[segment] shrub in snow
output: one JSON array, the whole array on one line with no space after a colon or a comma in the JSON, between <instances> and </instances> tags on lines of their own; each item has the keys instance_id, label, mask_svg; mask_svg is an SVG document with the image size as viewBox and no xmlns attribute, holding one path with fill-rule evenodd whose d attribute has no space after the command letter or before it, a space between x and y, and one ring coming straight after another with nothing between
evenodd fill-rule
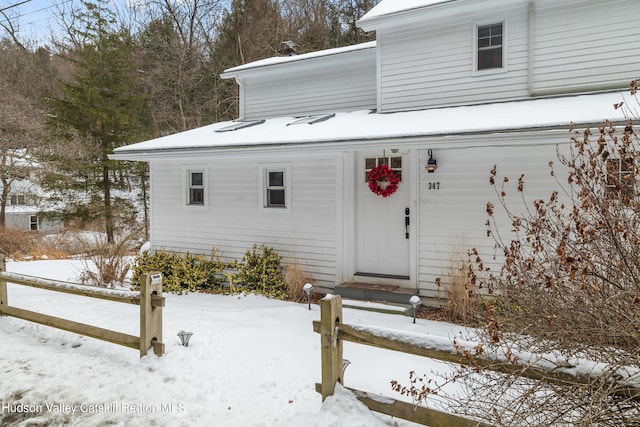
<instances>
[{"instance_id":1,"label":"shrub in snow","mask_svg":"<svg viewBox=\"0 0 640 427\"><path fill-rule=\"evenodd\" d=\"M285 279L285 274L280 255L271 248L261 245L254 245L251 249L247 250L241 262L237 264L237 273L233 276L233 280L237 283L242 285L244 291L254 292L271 298L284 299L288 298L289 289Z\"/></svg>"},{"instance_id":2,"label":"shrub in snow","mask_svg":"<svg viewBox=\"0 0 640 427\"><path fill-rule=\"evenodd\" d=\"M162 251L151 252L146 251L136 259L131 280L132 289L139 289L141 274L157 271L161 272L163 276L163 291L180 294L187 292L216 289L220 286L222 279L221 271L225 268L225 264L221 261L214 248L209 258L188 253L181 254Z\"/></svg>"}]
</instances>

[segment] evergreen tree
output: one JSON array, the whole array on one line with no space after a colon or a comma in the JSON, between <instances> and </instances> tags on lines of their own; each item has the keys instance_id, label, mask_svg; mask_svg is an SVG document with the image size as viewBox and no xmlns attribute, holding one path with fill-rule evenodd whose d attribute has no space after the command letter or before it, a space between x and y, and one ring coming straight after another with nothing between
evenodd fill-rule
<instances>
[{"instance_id":1,"label":"evergreen tree","mask_svg":"<svg viewBox=\"0 0 640 427\"><path fill-rule=\"evenodd\" d=\"M64 56L73 66L73 73L69 78L59 81L59 95L48 98L52 118L51 123L64 141L49 152L49 157L63 173L50 176L46 182L51 190L56 190L66 203L66 215L86 218L101 217L109 242L113 242L116 224L114 209L114 191L127 188L121 171L126 165L109 159L108 155L117 147L151 137L147 98L141 94L140 74L136 66L134 42L128 31L116 29L113 14L103 0L93 3L82 0L82 9L73 11L76 25L68 29L67 42L59 47Z\"/></svg>"}]
</instances>

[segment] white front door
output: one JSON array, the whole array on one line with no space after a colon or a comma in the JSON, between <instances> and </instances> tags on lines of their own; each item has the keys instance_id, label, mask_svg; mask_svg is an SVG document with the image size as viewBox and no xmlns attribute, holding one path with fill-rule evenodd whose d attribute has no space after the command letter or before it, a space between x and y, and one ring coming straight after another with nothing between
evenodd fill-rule
<instances>
[{"instance_id":1,"label":"white front door","mask_svg":"<svg viewBox=\"0 0 640 427\"><path fill-rule=\"evenodd\" d=\"M410 259L410 228L409 223L411 216L410 208L409 173L409 156L401 153L393 153L389 150L380 150L373 152L363 152L358 154L357 164L356 190L357 240L356 275L403 279L409 279ZM369 187L368 172L381 164L389 166L401 177L395 192L387 197L375 194ZM383 190L389 184L382 180L378 183Z\"/></svg>"}]
</instances>

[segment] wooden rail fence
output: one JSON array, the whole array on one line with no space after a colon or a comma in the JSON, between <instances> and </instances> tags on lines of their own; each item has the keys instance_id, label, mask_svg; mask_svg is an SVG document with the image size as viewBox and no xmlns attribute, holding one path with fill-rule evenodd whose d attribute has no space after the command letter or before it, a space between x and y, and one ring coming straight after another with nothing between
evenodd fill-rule
<instances>
[{"instance_id":1,"label":"wooden rail fence","mask_svg":"<svg viewBox=\"0 0 640 427\"><path fill-rule=\"evenodd\" d=\"M160 273L152 273L144 274L142 278L139 293L121 292L104 289L34 277L7 272L4 258L0 258L0 315L10 316L102 340L139 350L142 358L152 347L155 354L161 356L165 351L165 346L162 340L162 309L165 304L165 299L162 295L162 277ZM74 321L15 307L9 306L7 283L28 286L42 289L123 303L140 305L140 336L135 336Z\"/></svg>"},{"instance_id":2,"label":"wooden rail fence","mask_svg":"<svg viewBox=\"0 0 640 427\"><path fill-rule=\"evenodd\" d=\"M461 363L461 356L453 348L449 351L434 347L430 348L396 339L381 336L369 331L364 331L342 322L342 297L333 295L320 301L321 319L313 322L313 328L321 337L322 382L316 385L316 390L321 393L323 400L334 393L336 382L343 384L343 341L347 341L439 360L454 363ZM478 421L396 400L388 397L384 398L346 387L362 402L372 410L433 427L440 426L445 427L488 426ZM486 358L475 358L473 362L484 368L492 371L517 375L528 378L571 387L579 383L587 383L593 379L590 375L581 375L551 370L528 364L517 364ZM637 400L640 399L640 389L629 387L616 388L614 395Z\"/></svg>"}]
</instances>

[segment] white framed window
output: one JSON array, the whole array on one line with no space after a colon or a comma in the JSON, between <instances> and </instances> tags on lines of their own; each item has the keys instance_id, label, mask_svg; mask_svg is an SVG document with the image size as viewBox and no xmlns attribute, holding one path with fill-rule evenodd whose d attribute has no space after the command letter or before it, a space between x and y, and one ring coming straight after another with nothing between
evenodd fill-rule
<instances>
[{"instance_id":1,"label":"white framed window","mask_svg":"<svg viewBox=\"0 0 640 427\"><path fill-rule=\"evenodd\" d=\"M26 205L26 196L22 194L19 194L15 195L10 195L10 204L14 206L22 206Z\"/></svg>"},{"instance_id":2,"label":"white framed window","mask_svg":"<svg viewBox=\"0 0 640 427\"><path fill-rule=\"evenodd\" d=\"M291 198L290 194L291 184L291 171L290 164L286 163L263 164L259 165L260 205L260 210L281 211L290 212L291 206Z\"/></svg>"},{"instance_id":3,"label":"white framed window","mask_svg":"<svg viewBox=\"0 0 640 427\"><path fill-rule=\"evenodd\" d=\"M474 71L483 73L489 71L496 71L500 72L506 70L506 21L496 21L488 23L476 23L474 26Z\"/></svg>"},{"instance_id":4,"label":"white framed window","mask_svg":"<svg viewBox=\"0 0 640 427\"><path fill-rule=\"evenodd\" d=\"M606 194L608 198L617 199L625 198L630 199L634 197L636 189L636 177L634 160L631 156L625 159L617 158L608 158L606 161Z\"/></svg>"},{"instance_id":5,"label":"white framed window","mask_svg":"<svg viewBox=\"0 0 640 427\"><path fill-rule=\"evenodd\" d=\"M205 168L188 168L185 173L186 185L186 205L191 206L206 206L206 194L207 172Z\"/></svg>"},{"instance_id":6,"label":"white framed window","mask_svg":"<svg viewBox=\"0 0 640 427\"><path fill-rule=\"evenodd\" d=\"M38 224L38 219L36 215L31 215L30 218L30 230L35 231L36 231L39 229Z\"/></svg>"}]
</instances>

